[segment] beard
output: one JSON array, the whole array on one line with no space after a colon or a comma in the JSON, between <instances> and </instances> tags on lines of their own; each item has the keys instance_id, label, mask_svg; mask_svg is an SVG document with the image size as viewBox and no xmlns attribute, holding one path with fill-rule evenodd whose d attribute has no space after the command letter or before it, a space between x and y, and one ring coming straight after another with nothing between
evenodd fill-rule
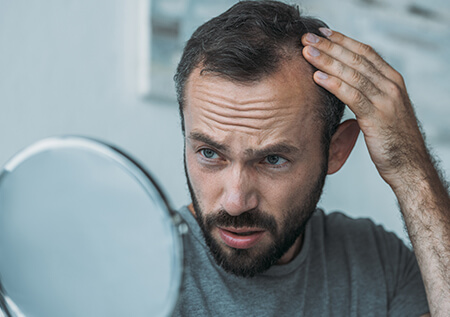
<instances>
[{"instance_id":1,"label":"beard","mask_svg":"<svg viewBox=\"0 0 450 317\"><path fill-rule=\"evenodd\" d=\"M251 277L264 272L279 261L282 256L292 247L297 239L303 234L306 224L314 212L321 195L327 173L327 160L322 164L320 174L314 181L311 186L305 186L308 192L304 194L304 198L298 205L286 210L281 210L283 220L279 225L270 213L257 209L253 209L236 216L232 216L222 209L214 213L205 214L201 207L190 180L185 157L184 162L185 170L188 186L197 220L203 234L206 243L216 263L226 271L240 277ZM237 249L229 247L215 239L212 234L212 230L218 226L223 227L255 227L264 229L271 238L270 244L260 247L256 246L248 249Z\"/></svg>"}]
</instances>

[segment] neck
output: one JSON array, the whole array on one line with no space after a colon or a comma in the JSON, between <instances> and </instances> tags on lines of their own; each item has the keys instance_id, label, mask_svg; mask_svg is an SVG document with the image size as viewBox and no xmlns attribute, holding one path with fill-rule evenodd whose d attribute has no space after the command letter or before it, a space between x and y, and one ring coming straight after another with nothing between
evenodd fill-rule
<instances>
[{"instance_id":1,"label":"neck","mask_svg":"<svg viewBox=\"0 0 450 317\"><path fill-rule=\"evenodd\" d=\"M303 237L302 233L296 240L289 250L284 254L276 264L278 265L282 265L287 264L293 260L300 252L302 248Z\"/></svg>"},{"instance_id":2,"label":"neck","mask_svg":"<svg viewBox=\"0 0 450 317\"><path fill-rule=\"evenodd\" d=\"M192 215L196 218L196 216L193 204L191 203L192 204L188 205L188 208Z\"/></svg>"}]
</instances>

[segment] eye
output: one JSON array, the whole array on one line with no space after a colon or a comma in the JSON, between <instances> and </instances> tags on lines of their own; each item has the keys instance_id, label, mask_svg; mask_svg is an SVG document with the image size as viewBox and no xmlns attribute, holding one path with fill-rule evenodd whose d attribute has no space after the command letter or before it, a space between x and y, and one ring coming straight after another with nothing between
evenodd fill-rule
<instances>
[{"instance_id":1,"label":"eye","mask_svg":"<svg viewBox=\"0 0 450 317\"><path fill-rule=\"evenodd\" d=\"M200 152L205 158L209 159L213 159L218 158L218 154L214 151L210 149L206 149L208 148L204 149L201 149Z\"/></svg>"},{"instance_id":2,"label":"eye","mask_svg":"<svg viewBox=\"0 0 450 317\"><path fill-rule=\"evenodd\" d=\"M266 163L270 165L275 165L277 166L282 165L287 162L287 160L277 155L269 155L264 159L264 163Z\"/></svg>"}]
</instances>

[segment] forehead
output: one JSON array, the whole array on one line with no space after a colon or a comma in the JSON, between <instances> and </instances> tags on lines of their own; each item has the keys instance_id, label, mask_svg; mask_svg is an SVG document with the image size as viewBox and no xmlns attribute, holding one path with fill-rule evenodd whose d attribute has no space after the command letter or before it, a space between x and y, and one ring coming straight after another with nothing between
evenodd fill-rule
<instances>
[{"instance_id":1,"label":"forehead","mask_svg":"<svg viewBox=\"0 0 450 317\"><path fill-rule=\"evenodd\" d=\"M278 71L257 82L243 83L230 80L216 74L206 73L201 74L201 68L196 68L189 77L186 86L184 112L185 126L187 134L199 132L223 140L232 137L250 138L259 144L279 138L289 139L299 134L311 137L311 130L318 105L318 92L312 78L313 73L311 66L301 57L289 59L283 63Z\"/></svg>"}]
</instances>

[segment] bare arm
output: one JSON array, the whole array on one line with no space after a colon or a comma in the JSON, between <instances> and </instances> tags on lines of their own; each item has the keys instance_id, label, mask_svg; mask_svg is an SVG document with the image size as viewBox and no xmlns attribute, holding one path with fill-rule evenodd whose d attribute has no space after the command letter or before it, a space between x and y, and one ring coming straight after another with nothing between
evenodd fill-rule
<instances>
[{"instance_id":1,"label":"bare arm","mask_svg":"<svg viewBox=\"0 0 450 317\"><path fill-rule=\"evenodd\" d=\"M433 316L445 316L450 310L450 197L447 189L437 172L430 156L419 128L415 114L410 102L402 76L389 65L370 47L347 37L340 33L324 29L323 33L328 38L317 38L317 41L304 36L301 41L305 46L303 54L308 61L320 70L314 74L315 82L332 93L345 103L355 114L365 139L372 160L375 164L382 178L390 185L397 197L419 265L424 282L431 314Z\"/></svg>"}]
</instances>

